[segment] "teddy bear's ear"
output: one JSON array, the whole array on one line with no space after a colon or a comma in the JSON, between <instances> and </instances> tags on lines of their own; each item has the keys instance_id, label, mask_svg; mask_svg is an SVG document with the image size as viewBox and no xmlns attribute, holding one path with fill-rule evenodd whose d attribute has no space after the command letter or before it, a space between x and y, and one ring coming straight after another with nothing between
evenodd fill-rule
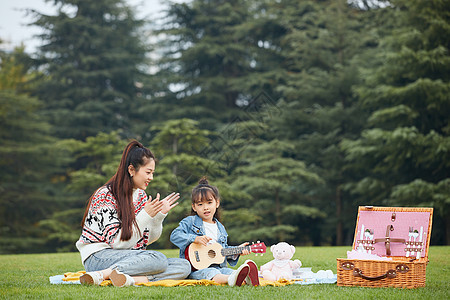
<instances>
[{"instance_id":1,"label":"teddy bear's ear","mask_svg":"<svg viewBox=\"0 0 450 300\"><path fill-rule=\"evenodd\" d=\"M296 250L294 246L292 245L290 245L290 247L292 254L294 254Z\"/></svg>"}]
</instances>

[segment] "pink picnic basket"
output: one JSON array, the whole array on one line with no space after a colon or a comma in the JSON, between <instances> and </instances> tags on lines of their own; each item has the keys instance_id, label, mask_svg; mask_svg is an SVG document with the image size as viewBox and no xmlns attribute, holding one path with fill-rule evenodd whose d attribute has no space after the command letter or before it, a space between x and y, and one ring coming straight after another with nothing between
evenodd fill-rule
<instances>
[{"instance_id":1,"label":"pink picnic basket","mask_svg":"<svg viewBox=\"0 0 450 300\"><path fill-rule=\"evenodd\" d=\"M380 207L360 206L358 212L358 217L356 225L353 245L352 249L358 251L392 258L392 260L350 259L337 258L337 286L344 286L382 287L415 288L425 286L426 276L426 267L428 263L428 253L432 224L433 208Z\"/></svg>"}]
</instances>

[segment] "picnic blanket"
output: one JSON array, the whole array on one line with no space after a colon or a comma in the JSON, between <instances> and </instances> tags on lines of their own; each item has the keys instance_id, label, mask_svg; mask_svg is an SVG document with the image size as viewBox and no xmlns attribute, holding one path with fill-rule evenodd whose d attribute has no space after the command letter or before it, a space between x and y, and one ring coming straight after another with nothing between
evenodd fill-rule
<instances>
[{"instance_id":1,"label":"picnic blanket","mask_svg":"<svg viewBox=\"0 0 450 300\"><path fill-rule=\"evenodd\" d=\"M313 278L296 279L292 280L280 279L277 281L270 281L260 278L260 286L284 286L294 284L301 284L305 285L309 284L336 283L337 279L337 275L336 278L321 278L317 277ZM168 287L179 286L190 286L201 285L205 286L214 285L221 285L211 280L198 280L187 279L183 280L163 280L145 283L140 283L136 286L164 286ZM79 271L77 272L68 272L61 275L56 275L49 278L51 284L80 284L79 280L80 276L87 272L83 271ZM109 280L104 280L101 284L101 286L105 286L112 285L112 282Z\"/></svg>"}]
</instances>

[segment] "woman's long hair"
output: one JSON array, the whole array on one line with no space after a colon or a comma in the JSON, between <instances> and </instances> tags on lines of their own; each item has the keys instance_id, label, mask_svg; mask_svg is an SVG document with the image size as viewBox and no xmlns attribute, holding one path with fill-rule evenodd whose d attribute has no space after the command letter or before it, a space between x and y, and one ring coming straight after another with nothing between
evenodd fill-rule
<instances>
[{"instance_id":1,"label":"woman's long hair","mask_svg":"<svg viewBox=\"0 0 450 300\"><path fill-rule=\"evenodd\" d=\"M116 200L117 206L118 217L121 223L121 227L122 231L121 236L121 241L126 241L130 239L132 235L132 228L133 224L138 227L135 216L135 209L132 198L133 190L133 182L128 170L128 166L132 165L137 173L141 166L146 164L151 159L155 160L155 157L152 152L137 141L134 140L129 143L124 150L122 156L118 169L115 174L105 185ZM95 193L90 198L83 217L82 226L84 226L85 220L88 214L92 199Z\"/></svg>"},{"instance_id":2,"label":"woman's long hair","mask_svg":"<svg viewBox=\"0 0 450 300\"><path fill-rule=\"evenodd\" d=\"M196 203L202 202L206 202L210 195L217 201L220 201L220 197L218 188L215 186L210 185L206 177L202 177L199 182L197 186L193 188L191 196L193 206ZM220 205L216 210L214 217L215 218L220 221ZM196 212L191 207L191 215L196 215Z\"/></svg>"}]
</instances>

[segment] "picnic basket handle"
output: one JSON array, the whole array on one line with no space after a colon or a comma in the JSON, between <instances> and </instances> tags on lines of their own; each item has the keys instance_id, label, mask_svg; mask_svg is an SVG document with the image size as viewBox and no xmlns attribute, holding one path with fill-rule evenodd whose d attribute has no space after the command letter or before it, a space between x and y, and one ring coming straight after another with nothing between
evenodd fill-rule
<instances>
[{"instance_id":1,"label":"picnic basket handle","mask_svg":"<svg viewBox=\"0 0 450 300\"><path fill-rule=\"evenodd\" d=\"M396 270L391 269L389 270L384 274L379 276L373 277L365 276L361 270L357 268L356 267L353 271L353 276L358 277L360 277L366 280L375 281L380 280L386 278L395 278L397 274Z\"/></svg>"}]
</instances>

